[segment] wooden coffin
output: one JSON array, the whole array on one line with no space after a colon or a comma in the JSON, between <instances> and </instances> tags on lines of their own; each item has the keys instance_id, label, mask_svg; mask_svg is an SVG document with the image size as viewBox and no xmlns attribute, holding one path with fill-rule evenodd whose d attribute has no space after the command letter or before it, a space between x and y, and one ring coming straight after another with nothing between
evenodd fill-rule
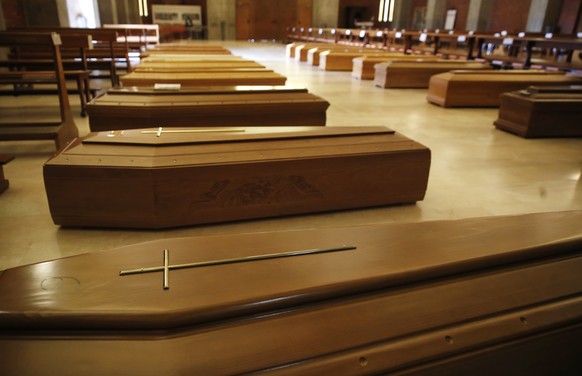
<instances>
[{"instance_id":1,"label":"wooden coffin","mask_svg":"<svg viewBox=\"0 0 582 376\"><path fill-rule=\"evenodd\" d=\"M133 71L140 73L158 74L175 73L229 73L249 73L251 74L269 72L273 72L273 71L264 67L248 67L226 66L215 66L183 67L169 65L164 67L136 67Z\"/></svg>"},{"instance_id":2,"label":"wooden coffin","mask_svg":"<svg viewBox=\"0 0 582 376\"><path fill-rule=\"evenodd\" d=\"M134 130L91 133L48 161L44 167L45 185L51 214L55 224L66 226L87 226L141 228L160 228L317 212L402 203L412 203L423 199L427 185L430 162L429 149L384 127L246 127L242 128L168 129L157 136L157 130Z\"/></svg>"},{"instance_id":3,"label":"wooden coffin","mask_svg":"<svg viewBox=\"0 0 582 376\"><path fill-rule=\"evenodd\" d=\"M302 43L294 46L294 51L295 52L291 53L296 61L305 62L307 61L308 55L309 50L316 47L330 47L332 46L328 43Z\"/></svg>"},{"instance_id":4,"label":"wooden coffin","mask_svg":"<svg viewBox=\"0 0 582 376\"><path fill-rule=\"evenodd\" d=\"M582 86L566 85L567 86L530 87L525 90L503 93L500 98L500 107L498 117L494 124L499 129L514 133L526 138L541 137L582 137Z\"/></svg>"},{"instance_id":5,"label":"wooden coffin","mask_svg":"<svg viewBox=\"0 0 582 376\"><path fill-rule=\"evenodd\" d=\"M320 66L320 54L326 51L329 51L335 53L348 53L355 52L359 54L364 50L357 48L352 48L341 45L333 45L327 44L327 45L316 47L310 48L307 52L307 63L314 66ZM330 60L328 58L328 63Z\"/></svg>"},{"instance_id":6,"label":"wooden coffin","mask_svg":"<svg viewBox=\"0 0 582 376\"><path fill-rule=\"evenodd\" d=\"M286 77L269 70L257 70L250 72L226 72L170 73L163 73L153 74L141 72L132 72L121 77L122 86L153 86L156 84L179 84L185 86L225 86L248 85L284 85L286 81Z\"/></svg>"},{"instance_id":7,"label":"wooden coffin","mask_svg":"<svg viewBox=\"0 0 582 376\"><path fill-rule=\"evenodd\" d=\"M217 87L185 88L178 91L158 91L151 89L124 90L114 89L92 100L87 107L90 128L92 132L100 131L158 127L241 126L286 126L303 125L324 126L326 122L326 111L329 106L327 101L302 89L265 86L267 87L252 87L246 90L236 87Z\"/></svg>"},{"instance_id":8,"label":"wooden coffin","mask_svg":"<svg viewBox=\"0 0 582 376\"><path fill-rule=\"evenodd\" d=\"M470 219L248 234L165 239L0 271L0 357L3 375L145 375L218 375L253 374L284 375L353 375L376 374L420 375L579 375L582 371L582 277L582 211ZM119 274L140 268L158 268L149 273Z\"/></svg>"},{"instance_id":9,"label":"wooden coffin","mask_svg":"<svg viewBox=\"0 0 582 376\"><path fill-rule=\"evenodd\" d=\"M408 60L398 59L376 64L375 66L374 85L378 87L389 88L425 88L429 87L429 81L433 75L446 72L457 69L461 69L467 71L475 71L492 70L490 64L470 61L424 59L426 58L419 59Z\"/></svg>"},{"instance_id":10,"label":"wooden coffin","mask_svg":"<svg viewBox=\"0 0 582 376\"><path fill-rule=\"evenodd\" d=\"M174 55L167 54L162 55L158 55L146 57L141 60L139 64L146 62L180 62L185 63L189 62L212 61L247 61L249 60L235 55L196 55L172 54Z\"/></svg>"},{"instance_id":11,"label":"wooden coffin","mask_svg":"<svg viewBox=\"0 0 582 376\"><path fill-rule=\"evenodd\" d=\"M152 56L175 55L230 55L231 51L221 46L219 47L214 47L210 46L206 47L189 48L173 46L174 47L156 48L150 49L140 52L140 56L147 57Z\"/></svg>"},{"instance_id":12,"label":"wooden coffin","mask_svg":"<svg viewBox=\"0 0 582 376\"><path fill-rule=\"evenodd\" d=\"M352 62L352 77L363 80L374 79L375 71L375 64L386 62L396 59L401 60L437 60L441 58L434 56L423 56L399 53L394 53L393 57L389 55L383 56L367 56L369 55L354 58Z\"/></svg>"},{"instance_id":13,"label":"wooden coffin","mask_svg":"<svg viewBox=\"0 0 582 376\"><path fill-rule=\"evenodd\" d=\"M352 71L353 63L354 58L366 55L366 51L362 50L357 51L347 52L324 51L319 54L319 68L326 71Z\"/></svg>"},{"instance_id":14,"label":"wooden coffin","mask_svg":"<svg viewBox=\"0 0 582 376\"><path fill-rule=\"evenodd\" d=\"M188 71L188 70L206 68L265 68L265 66L256 62L248 60L225 60L221 61L197 61L183 62L179 61L163 62L149 61L140 62L134 69L135 71L148 70L155 70Z\"/></svg>"},{"instance_id":15,"label":"wooden coffin","mask_svg":"<svg viewBox=\"0 0 582 376\"><path fill-rule=\"evenodd\" d=\"M431 103L444 107L498 107L501 93L524 89L533 85L541 85L545 86L575 84L582 82L578 77L559 72L549 72L537 70L472 71L457 70L435 75L430 78L427 100Z\"/></svg>"}]
</instances>

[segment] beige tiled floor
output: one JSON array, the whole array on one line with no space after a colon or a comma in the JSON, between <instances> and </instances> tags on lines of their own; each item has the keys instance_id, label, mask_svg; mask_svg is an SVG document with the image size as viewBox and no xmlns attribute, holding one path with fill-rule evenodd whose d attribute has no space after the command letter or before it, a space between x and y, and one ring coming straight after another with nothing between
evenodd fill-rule
<instances>
[{"instance_id":1,"label":"beige tiled floor","mask_svg":"<svg viewBox=\"0 0 582 376\"><path fill-rule=\"evenodd\" d=\"M497 109L445 109L426 103L426 90L387 90L374 87L372 82L353 80L348 72L324 72L315 67L287 59L283 45L235 43L227 43L234 53L259 61L288 77L288 84L307 87L311 92L328 100L331 104L328 113L328 126L360 125L385 125L429 147L432 152L432 163L426 199L414 205L385 207L184 228L162 231L154 231L60 228L52 223L44 190L42 171L43 164L55 150L52 142L0 142L0 153L13 153L17 158L5 167L5 173L11 184L10 189L0 196L0 270L20 265L81 253L97 251L160 238L184 236L309 228L390 222L435 220L549 211L582 210L582 139L552 139L526 140L495 129L492 124L497 115ZM51 113L56 102L48 97L0 97L0 121L13 117L34 114L44 117ZM87 119L78 117L76 121L82 135L88 132ZM79 112L78 100L72 96L74 111Z\"/></svg>"}]
</instances>

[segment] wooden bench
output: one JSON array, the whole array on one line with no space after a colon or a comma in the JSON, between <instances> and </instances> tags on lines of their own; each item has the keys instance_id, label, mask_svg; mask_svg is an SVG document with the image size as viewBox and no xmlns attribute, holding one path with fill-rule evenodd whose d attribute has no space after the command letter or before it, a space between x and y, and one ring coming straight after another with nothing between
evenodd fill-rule
<instances>
[{"instance_id":1,"label":"wooden bench","mask_svg":"<svg viewBox=\"0 0 582 376\"><path fill-rule=\"evenodd\" d=\"M128 46L131 50L140 52L160 43L159 25L155 24L105 24L101 27L113 29L125 29L126 33L122 36L118 36L118 42L123 43L127 41Z\"/></svg>"},{"instance_id":2,"label":"wooden bench","mask_svg":"<svg viewBox=\"0 0 582 376\"><path fill-rule=\"evenodd\" d=\"M498 118L494 123L496 128L516 134L525 138L542 137L582 137L582 86L565 85L563 86L533 86L523 90L510 92L501 94Z\"/></svg>"},{"instance_id":3,"label":"wooden bench","mask_svg":"<svg viewBox=\"0 0 582 376\"><path fill-rule=\"evenodd\" d=\"M13 84L16 80L18 85L36 84L41 78L38 76L43 75L42 80L56 83L59 102L60 122L6 122L0 124L0 140L4 141L21 140L53 140L58 150L65 147L71 140L78 136L78 131L73 119L68 98L65 77L60 51L61 40L59 35L55 33L25 33L2 31L0 35L0 47L6 47L10 48L22 46L30 48L52 46L54 63L54 70L48 74L40 72L31 72L30 76L25 72L4 72L6 83Z\"/></svg>"},{"instance_id":4,"label":"wooden bench","mask_svg":"<svg viewBox=\"0 0 582 376\"><path fill-rule=\"evenodd\" d=\"M9 180L6 179L4 175L3 165L7 164L8 163L14 159L13 155L4 154L0 154L0 194L4 192L9 186Z\"/></svg>"},{"instance_id":5,"label":"wooden bench","mask_svg":"<svg viewBox=\"0 0 582 376\"><path fill-rule=\"evenodd\" d=\"M450 72L438 74L431 77L427 98L428 102L444 107L498 107L500 94L507 92L521 90L534 85L550 86L572 84L581 84L582 80L578 77L560 72L549 72L536 70L472 71L455 70Z\"/></svg>"},{"instance_id":6,"label":"wooden bench","mask_svg":"<svg viewBox=\"0 0 582 376\"><path fill-rule=\"evenodd\" d=\"M359 57L353 58L352 67L352 77L363 80L374 79L375 73L375 64L386 62L396 59L401 60L436 60L440 58L433 56L426 56L410 55L399 53L388 54L388 53L384 55L366 55Z\"/></svg>"},{"instance_id":7,"label":"wooden bench","mask_svg":"<svg viewBox=\"0 0 582 376\"><path fill-rule=\"evenodd\" d=\"M88 106L90 131L99 131L157 127L248 126L324 126L326 122L326 113L329 103L323 99L307 92L305 88L271 87L259 87L243 89L236 87L201 87L183 88L177 91L161 91L150 88L128 88L114 89L95 99Z\"/></svg>"},{"instance_id":8,"label":"wooden bench","mask_svg":"<svg viewBox=\"0 0 582 376\"><path fill-rule=\"evenodd\" d=\"M375 65L374 85L378 87L387 88L427 88L431 77L436 74L447 72L451 70L460 69L468 71L474 71L491 70L492 68L489 64L470 61L452 60L436 60L433 58L426 59L422 58L418 59L394 59L387 62L379 63Z\"/></svg>"},{"instance_id":9,"label":"wooden bench","mask_svg":"<svg viewBox=\"0 0 582 376\"><path fill-rule=\"evenodd\" d=\"M56 78L54 72L54 60L48 57L51 51L46 46L36 50L46 50L42 57L34 58L24 52L25 58L22 57L21 50L23 46L13 47L9 60L0 61L0 66L9 68L9 72L1 72L2 82L13 85L14 90L0 90L0 95L37 95L57 94L59 90L35 87L40 84L56 84ZM75 93L79 95L82 116L86 115L85 107L87 102L93 98L94 91L91 87L89 79L91 71L88 67L87 52L93 48L91 37L81 34L59 34L61 41L61 50L76 51L79 57L73 61L62 62L66 80L73 79L76 83L77 90L67 89L71 93Z\"/></svg>"},{"instance_id":10,"label":"wooden bench","mask_svg":"<svg viewBox=\"0 0 582 376\"><path fill-rule=\"evenodd\" d=\"M251 72L229 72L201 73L162 73L154 74L139 72L133 72L126 75L121 78L122 86L153 86L156 84L179 84L183 86L225 86L248 85L284 85L286 81L286 77L272 71L267 70L263 71L258 70Z\"/></svg>"},{"instance_id":11,"label":"wooden bench","mask_svg":"<svg viewBox=\"0 0 582 376\"><path fill-rule=\"evenodd\" d=\"M32 28L12 28L9 30L23 32L55 32L61 35L74 34L82 34L91 36L93 43L93 48L87 52L88 68L94 71L90 77L100 79L109 77L112 86L119 86L120 82L119 78L120 74L119 71L124 70L128 72L132 72L132 65L129 53L129 46L127 42L118 42L118 38L125 35L127 29L81 28L51 27L36 27ZM25 51L23 49L20 53L22 58L41 58L47 52L37 49L29 49ZM62 56L65 64L72 61L74 62L80 58L77 50L64 50Z\"/></svg>"}]
</instances>

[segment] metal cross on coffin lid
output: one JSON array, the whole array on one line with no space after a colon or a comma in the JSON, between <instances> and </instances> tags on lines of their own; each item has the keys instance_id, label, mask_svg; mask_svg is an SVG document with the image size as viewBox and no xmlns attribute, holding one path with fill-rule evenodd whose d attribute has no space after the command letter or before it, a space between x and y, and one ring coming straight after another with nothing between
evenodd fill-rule
<instances>
[{"instance_id":1,"label":"metal cross on coffin lid","mask_svg":"<svg viewBox=\"0 0 582 376\"><path fill-rule=\"evenodd\" d=\"M358 247L351 245L344 245L339 247L316 249L300 250L287 252L277 253L249 256L245 257L192 263L172 265L169 264L169 249L163 249L163 266L123 270L119 272L120 276L155 272L163 271L163 289L169 289L169 271L176 269L183 269L210 266L221 265L278 258L299 256L324 253L348 250L354 250Z\"/></svg>"}]
</instances>

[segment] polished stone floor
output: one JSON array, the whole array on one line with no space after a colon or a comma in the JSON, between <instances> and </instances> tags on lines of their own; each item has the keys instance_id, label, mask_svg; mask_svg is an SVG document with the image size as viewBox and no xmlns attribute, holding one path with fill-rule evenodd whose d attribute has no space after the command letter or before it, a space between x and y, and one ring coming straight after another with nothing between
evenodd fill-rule
<instances>
[{"instance_id":1,"label":"polished stone floor","mask_svg":"<svg viewBox=\"0 0 582 376\"><path fill-rule=\"evenodd\" d=\"M83 253L104 250L160 238L356 225L379 223L420 221L570 210L582 210L582 139L549 139L527 140L495 129L493 123L497 115L497 109L485 108L445 109L426 103L426 90L412 89L382 89L373 86L372 81L357 81L346 72L323 72L316 67L285 58L285 47L277 44L232 42L226 44L236 54L262 63L287 77L290 85L307 87L309 91L328 100L331 105L327 113L329 126L364 125L385 125L429 147L432 152L432 163L427 193L424 200L412 205L384 207L182 228L160 231L62 228L53 224L45 195L42 172L43 164L54 152L53 142L0 142L0 153L14 154L16 159L4 167L6 177L10 180L10 188L0 196L0 270L26 264ZM55 116L56 100L51 97L0 97L0 122L15 117ZM88 133L87 118L75 117L81 134ZM78 114L79 106L76 97L71 97L72 109Z\"/></svg>"}]
</instances>

